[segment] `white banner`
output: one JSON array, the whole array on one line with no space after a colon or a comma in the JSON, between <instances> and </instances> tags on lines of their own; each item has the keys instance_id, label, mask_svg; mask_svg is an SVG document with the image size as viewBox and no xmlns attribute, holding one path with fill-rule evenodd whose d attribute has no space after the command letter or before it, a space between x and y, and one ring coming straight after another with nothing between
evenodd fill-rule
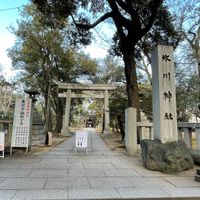
<instances>
[{"instance_id":1,"label":"white banner","mask_svg":"<svg viewBox=\"0 0 200 200\"><path fill-rule=\"evenodd\" d=\"M4 151L5 147L5 133L2 131L0 131L0 151Z\"/></svg>"},{"instance_id":2,"label":"white banner","mask_svg":"<svg viewBox=\"0 0 200 200\"><path fill-rule=\"evenodd\" d=\"M87 131L82 131L84 130L80 131L76 131L76 147L81 148L79 147L86 148L87 148L88 144L88 135Z\"/></svg>"},{"instance_id":3,"label":"white banner","mask_svg":"<svg viewBox=\"0 0 200 200\"><path fill-rule=\"evenodd\" d=\"M15 103L15 109L13 126L12 137L12 142L11 146L14 147L28 147L29 143L29 136L30 130L31 110L32 100L28 98L26 99L17 99Z\"/></svg>"}]
</instances>

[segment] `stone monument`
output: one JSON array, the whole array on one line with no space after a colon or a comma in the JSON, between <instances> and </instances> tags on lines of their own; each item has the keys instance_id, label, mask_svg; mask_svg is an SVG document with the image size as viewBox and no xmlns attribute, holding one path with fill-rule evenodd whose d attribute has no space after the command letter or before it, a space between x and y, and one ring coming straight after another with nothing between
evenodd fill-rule
<instances>
[{"instance_id":1,"label":"stone monument","mask_svg":"<svg viewBox=\"0 0 200 200\"><path fill-rule=\"evenodd\" d=\"M152 73L153 113L154 140L142 140L141 143L143 162L144 165L147 169L165 172L165 173L169 173L181 171L193 168L194 164L189 150L183 141L178 141L177 121L176 106L175 78L175 74L173 56L173 47L169 46L157 46L152 52Z\"/></svg>"},{"instance_id":2,"label":"stone monument","mask_svg":"<svg viewBox=\"0 0 200 200\"><path fill-rule=\"evenodd\" d=\"M175 141L178 141L177 124L176 103L175 80L175 74L173 56L173 46L157 46L152 52L152 75L153 109L153 113L154 135L154 139L158 139L163 143Z\"/></svg>"}]
</instances>

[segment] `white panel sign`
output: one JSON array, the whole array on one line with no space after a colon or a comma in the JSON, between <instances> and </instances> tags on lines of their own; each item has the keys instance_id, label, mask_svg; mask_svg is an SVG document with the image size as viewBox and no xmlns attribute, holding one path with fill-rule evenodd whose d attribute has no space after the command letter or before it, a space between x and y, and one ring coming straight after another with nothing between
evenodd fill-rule
<instances>
[{"instance_id":1,"label":"white panel sign","mask_svg":"<svg viewBox=\"0 0 200 200\"><path fill-rule=\"evenodd\" d=\"M32 100L28 98L26 99L17 99L15 105L15 110L13 126L12 138L12 142L11 146L14 147L28 147L29 141L30 124L31 114L31 110Z\"/></svg>"},{"instance_id":2,"label":"white panel sign","mask_svg":"<svg viewBox=\"0 0 200 200\"><path fill-rule=\"evenodd\" d=\"M2 130L0 133L0 151L2 152L0 156L1 157L5 158L4 157L5 143L5 134Z\"/></svg>"},{"instance_id":3,"label":"white panel sign","mask_svg":"<svg viewBox=\"0 0 200 200\"><path fill-rule=\"evenodd\" d=\"M5 134L2 130L0 133L0 151L4 151L5 145L4 147L5 143Z\"/></svg>"},{"instance_id":4,"label":"white panel sign","mask_svg":"<svg viewBox=\"0 0 200 200\"><path fill-rule=\"evenodd\" d=\"M88 135L87 131L77 131L76 134L76 147L81 148L82 147L83 148L87 148L88 144Z\"/></svg>"}]
</instances>

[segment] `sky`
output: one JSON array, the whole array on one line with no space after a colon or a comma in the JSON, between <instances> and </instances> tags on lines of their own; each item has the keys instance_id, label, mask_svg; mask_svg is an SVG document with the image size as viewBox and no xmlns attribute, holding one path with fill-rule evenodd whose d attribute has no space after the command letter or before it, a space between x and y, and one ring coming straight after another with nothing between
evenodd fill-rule
<instances>
[{"instance_id":1,"label":"sky","mask_svg":"<svg viewBox=\"0 0 200 200\"><path fill-rule=\"evenodd\" d=\"M12 79L15 73L12 69L12 63L10 59L7 55L7 49L12 47L14 45L15 41L15 36L9 32L8 28L10 25L17 26L16 20L20 20L20 13L19 9L12 9L15 8L21 8L29 2L31 1L27 0L0 0L0 64L3 68L3 74L4 76L7 80ZM101 58L105 57L107 53L107 49L101 47L97 45L96 41L89 46L85 49L84 50L85 53L90 55L93 58Z\"/></svg>"},{"instance_id":2,"label":"sky","mask_svg":"<svg viewBox=\"0 0 200 200\"><path fill-rule=\"evenodd\" d=\"M28 0L0 0L0 64L2 65L3 69L3 74L6 78L7 79L13 75L13 73L11 69L11 60L8 58L7 53L7 49L14 45L15 39L14 35L9 32L8 28L11 24L12 25L16 26L16 22L20 17L19 10L17 9L11 9L14 8L18 7L20 8L28 2Z\"/></svg>"}]
</instances>

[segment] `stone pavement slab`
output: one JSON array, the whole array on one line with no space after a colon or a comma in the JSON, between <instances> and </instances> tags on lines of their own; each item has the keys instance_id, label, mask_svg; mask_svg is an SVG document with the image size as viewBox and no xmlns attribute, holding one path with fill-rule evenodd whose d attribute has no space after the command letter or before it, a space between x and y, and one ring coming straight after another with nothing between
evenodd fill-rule
<instances>
[{"instance_id":1,"label":"stone pavement slab","mask_svg":"<svg viewBox=\"0 0 200 200\"><path fill-rule=\"evenodd\" d=\"M66 190L18 190L12 199L13 200L45 200L67 200L68 198L68 191Z\"/></svg>"},{"instance_id":2,"label":"stone pavement slab","mask_svg":"<svg viewBox=\"0 0 200 200\"><path fill-rule=\"evenodd\" d=\"M18 190L25 189L43 189L44 187L45 181L46 183L46 178L30 178L26 177L28 178L7 178L0 183L0 188L3 189L14 189Z\"/></svg>"},{"instance_id":3,"label":"stone pavement slab","mask_svg":"<svg viewBox=\"0 0 200 200\"><path fill-rule=\"evenodd\" d=\"M89 178L89 183L90 181L91 188L114 188L129 187L133 187L133 185L124 178L117 178L119 177L112 178L106 177L108 178Z\"/></svg>"},{"instance_id":4,"label":"stone pavement slab","mask_svg":"<svg viewBox=\"0 0 200 200\"><path fill-rule=\"evenodd\" d=\"M1 182L6 178L0 178L0 182Z\"/></svg>"},{"instance_id":5,"label":"stone pavement slab","mask_svg":"<svg viewBox=\"0 0 200 200\"><path fill-rule=\"evenodd\" d=\"M103 169L116 170L116 169L112 163L102 163L104 164L98 163L94 163L88 162L90 163L84 163L84 167L87 169Z\"/></svg>"},{"instance_id":6,"label":"stone pavement slab","mask_svg":"<svg viewBox=\"0 0 200 200\"><path fill-rule=\"evenodd\" d=\"M190 178L192 177L165 177L164 179L166 180L172 184L177 187L199 187L199 191L200 189L200 183L195 181L194 182L194 177Z\"/></svg>"},{"instance_id":7,"label":"stone pavement slab","mask_svg":"<svg viewBox=\"0 0 200 200\"><path fill-rule=\"evenodd\" d=\"M0 200L45 200L89 199L133 199L137 200L152 199L173 199L187 197L187 199L200 199L200 183L194 181L195 169L171 175L153 171L149 171L142 166L141 156L135 157L128 156L120 152L114 152L108 148L104 142L93 129L88 129L89 134L88 149L88 153L80 150L75 154L75 137L73 136L55 148L54 146L50 152L35 153L34 155L15 156L17 155L8 156L4 159L0 159Z\"/></svg>"},{"instance_id":8,"label":"stone pavement slab","mask_svg":"<svg viewBox=\"0 0 200 200\"><path fill-rule=\"evenodd\" d=\"M122 198L129 198L134 199L141 198L145 199L150 198L161 198L163 199L167 197L170 197L170 195L164 191L159 188L144 188L146 189L140 188L117 188L117 190Z\"/></svg>"},{"instance_id":9,"label":"stone pavement slab","mask_svg":"<svg viewBox=\"0 0 200 200\"><path fill-rule=\"evenodd\" d=\"M117 160L112 162L114 166L118 169L134 169L134 166L133 165L129 163L124 160Z\"/></svg>"},{"instance_id":10,"label":"stone pavement slab","mask_svg":"<svg viewBox=\"0 0 200 200\"><path fill-rule=\"evenodd\" d=\"M118 169L112 170L108 169L104 169L104 172L107 177L128 177L132 176L131 177L133 176L134 178L138 176L140 177L141 175L139 174L134 170L125 169L121 170L122 169L116 170Z\"/></svg>"},{"instance_id":11,"label":"stone pavement slab","mask_svg":"<svg viewBox=\"0 0 200 200\"><path fill-rule=\"evenodd\" d=\"M88 180L88 178L79 178L81 177L75 178L68 177L64 178L48 178L46 183L45 185L45 189L73 189L86 188L90 188L90 184Z\"/></svg>"},{"instance_id":12,"label":"stone pavement slab","mask_svg":"<svg viewBox=\"0 0 200 200\"><path fill-rule=\"evenodd\" d=\"M117 191L116 189L78 189L71 189L73 190L69 190L68 198L71 199L102 199L121 199L121 197Z\"/></svg>"},{"instance_id":13,"label":"stone pavement slab","mask_svg":"<svg viewBox=\"0 0 200 200\"><path fill-rule=\"evenodd\" d=\"M61 177L66 177L68 176L68 172L66 168L65 170L32 170L32 171L29 176L29 177L33 177L31 178L36 177L58 177L63 178Z\"/></svg>"},{"instance_id":14,"label":"stone pavement slab","mask_svg":"<svg viewBox=\"0 0 200 200\"><path fill-rule=\"evenodd\" d=\"M62 164L67 165L68 162L69 164L68 159L64 158L66 159L61 158L47 159L46 160L45 158L41 160L40 163L41 164L45 164L49 165L54 164Z\"/></svg>"},{"instance_id":15,"label":"stone pavement slab","mask_svg":"<svg viewBox=\"0 0 200 200\"><path fill-rule=\"evenodd\" d=\"M65 165L61 163L55 164L38 163L36 164L28 164L20 166L19 169L32 169L30 170L39 169L48 169L61 170L66 169L66 165Z\"/></svg>"},{"instance_id":16,"label":"stone pavement slab","mask_svg":"<svg viewBox=\"0 0 200 200\"><path fill-rule=\"evenodd\" d=\"M145 190L147 188L162 188L166 187L171 188L169 187L175 188L175 186L170 182L166 181L159 177L154 177L150 178L144 177L128 177L127 180L133 184L135 185L135 187L139 188L143 188Z\"/></svg>"},{"instance_id":17,"label":"stone pavement slab","mask_svg":"<svg viewBox=\"0 0 200 200\"><path fill-rule=\"evenodd\" d=\"M105 177L105 172L104 174L103 170L95 169L79 169L77 170L69 169L68 174L69 177Z\"/></svg>"},{"instance_id":18,"label":"stone pavement slab","mask_svg":"<svg viewBox=\"0 0 200 200\"><path fill-rule=\"evenodd\" d=\"M14 162L14 165L11 161L10 163L1 163L0 165L0 169L16 169L20 167L22 165L20 164L15 164ZM1 157L1 159L2 159L2 158Z\"/></svg>"},{"instance_id":19,"label":"stone pavement slab","mask_svg":"<svg viewBox=\"0 0 200 200\"><path fill-rule=\"evenodd\" d=\"M3 177L26 177L30 174L31 170L15 169L0 169L0 175L1 179Z\"/></svg>"},{"instance_id":20,"label":"stone pavement slab","mask_svg":"<svg viewBox=\"0 0 200 200\"><path fill-rule=\"evenodd\" d=\"M12 199L13 195L14 196L16 192L16 190L0 190L0 199L3 200L8 200Z\"/></svg>"},{"instance_id":21,"label":"stone pavement slab","mask_svg":"<svg viewBox=\"0 0 200 200\"><path fill-rule=\"evenodd\" d=\"M190 197L198 197L196 198L200 199L200 188L194 188L190 187L186 188L185 187L181 188L165 188L165 191L172 197L177 197L181 198Z\"/></svg>"}]
</instances>

